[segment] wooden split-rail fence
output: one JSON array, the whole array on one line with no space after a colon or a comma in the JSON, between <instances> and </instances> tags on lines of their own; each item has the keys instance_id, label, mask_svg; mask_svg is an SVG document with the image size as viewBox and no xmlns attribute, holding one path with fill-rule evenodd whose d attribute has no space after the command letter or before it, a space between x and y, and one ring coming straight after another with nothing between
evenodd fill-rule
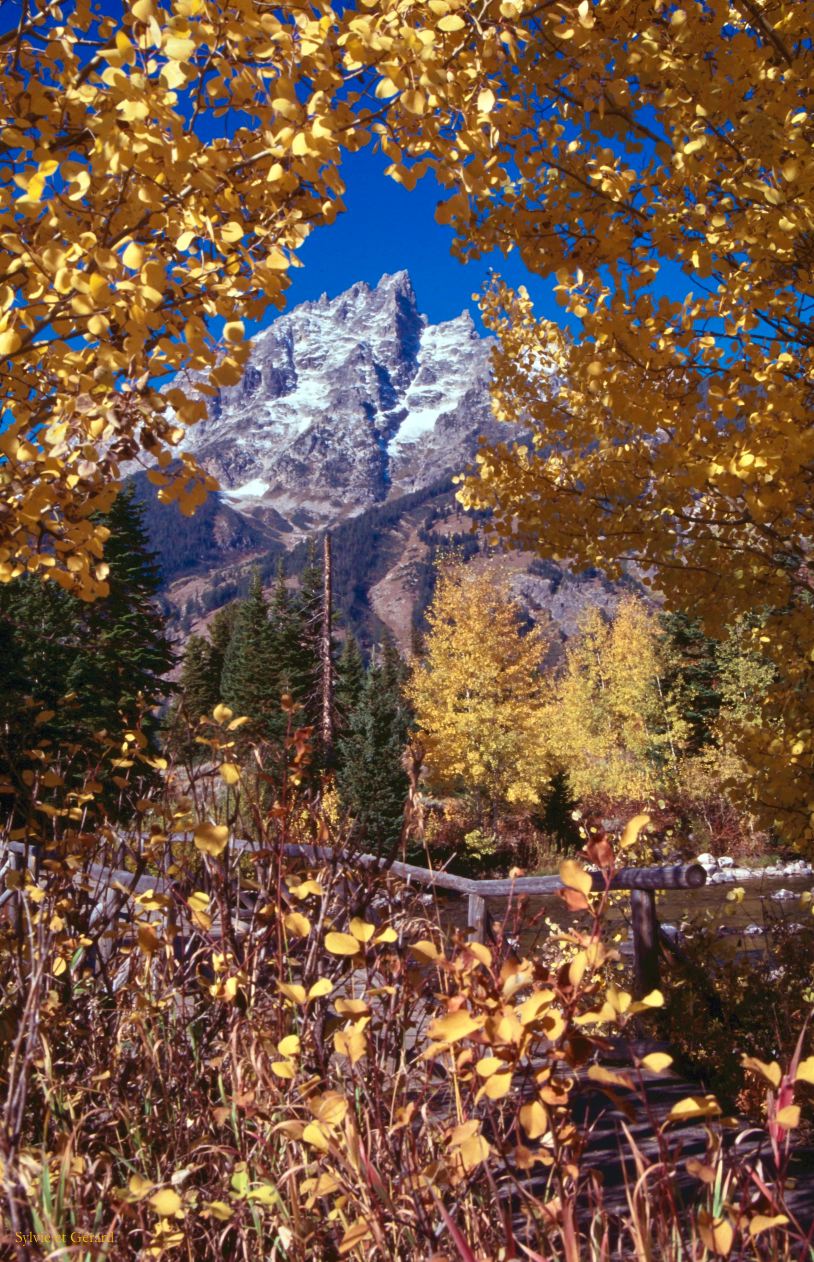
<instances>
[{"instance_id":1,"label":"wooden split-rail fence","mask_svg":"<svg viewBox=\"0 0 814 1262\"><path fill-rule=\"evenodd\" d=\"M289 844L283 847L287 856L325 864L345 863L397 877L407 884L446 891L468 897L468 928L473 939L484 943L491 935L492 920L486 899L553 896L566 887L558 876L537 876L500 879L475 879L453 874L443 869L433 870L398 861L386 861L374 855L340 852L328 847ZM663 936L658 922L655 894L659 890L697 889L705 884L707 877L703 865L693 863L640 868L626 867L612 872L609 889L630 891L634 978L634 992L638 998L660 985L660 961ZM124 896L169 889L174 883L169 878L90 864L84 872L100 886L117 887ZM19 842L8 843L6 866L36 868L39 862L38 849ZM257 843L236 839L231 842L232 853L243 855L259 848ZM591 871L594 891L608 888L607 873ZM9 889L0 898L0 907L14 893Z\"/></svg>"}]
</instances>

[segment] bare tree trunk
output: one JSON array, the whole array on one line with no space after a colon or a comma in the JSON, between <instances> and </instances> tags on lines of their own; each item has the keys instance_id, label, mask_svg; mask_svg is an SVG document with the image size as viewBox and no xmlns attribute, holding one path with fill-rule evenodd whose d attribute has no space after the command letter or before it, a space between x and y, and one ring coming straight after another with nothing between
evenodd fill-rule
<instances>
[{"instance_id":1,"label":"bare tree trunk","mask_svg":"<svg viewBox=\"0 0 814 1262\"><path fill-rule=\"evenodd\" d=\"M323 750L324 766L331 767L334 741L334 687L332 649L332 571L331 534L326 530L323 541L323 592L320 646L321 670L321 716L320 733Z\"/></svg>"}]
</instances>

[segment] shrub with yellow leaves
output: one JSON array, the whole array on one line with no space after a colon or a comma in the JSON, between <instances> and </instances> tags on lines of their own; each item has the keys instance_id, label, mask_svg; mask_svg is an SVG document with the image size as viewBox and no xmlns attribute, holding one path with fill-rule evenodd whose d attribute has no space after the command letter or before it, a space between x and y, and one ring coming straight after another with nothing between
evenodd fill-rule
<instances>
[{"instance_id":1,"label":"shrub with yellow leaves","mask_svg":"<svg viewBox=\"0 0 814 1262\"><path fill-rule=\"evenodd\" d=\"M634 1002L602 924L608 896L575 858L563 863L560 875L578 917L542 952L518 953L501 935L485 946L433 919L386 873L361 869L316 808L312 809L311 841L333 847L334 861L310 864L303 852L302 801L283 777L276 782L270 811L251 799L251 776L228 788L231 819L223 822L220 778L204 774L181 790L168 769L164 795L143 806L141 819L164 819L161 831L114 832L91 807L81 834L70 816L54 816L47 859L7 880L0 958L5 1004L0 1022L5 1215L14 1230L59 1233L92 1220L114 1236L116 1258L192 1256L205 1262L238 1253L259 1260L282 1250L294 1262L330 1257L415 1262L435 1254L444 1229L464 1257L510 1258L518 1242L545 1258L572 1260L579 1241L611 1229L606 1210L597 1202L591 1127L577 1121L586 1089L632 1098L672 1064L663 1051L633 1057L624 1071L601 1063L609 1038L625 1037L665 1002L658 990ZM652 1189L647 1213L664 1259L703 1255L668 1250L688 1224L705 1249L738 1241L757 1260L765 1243L789 1258L798 1227L777 1186L768 1197L737 1200L734 1158L724 1158L714 1123L721 1111L714 1097L698 1094L678 1101L658 1125L658 1168L674 1159L673 1132L698 1118L710 1128L710 1154L697 1166L697 1213ZM754 1059L746 1069L764 1076L777 1101L770 1122L782 1146L814 1071L800 1054L789 1069ZM212 721L212 741L228 744L235 717L222 711ZM259 833L238 864L240 818L253 818ZM616 858L609 839L589 852L610 873ZM615 1227L622 1250L639 1229L632 1217ZM287 754L295 767L301 737L290 728ZM97 864L126 865L108 886ZM633 819L623 840L630 847L647 822Z\"/></svg>"}]
</instances>

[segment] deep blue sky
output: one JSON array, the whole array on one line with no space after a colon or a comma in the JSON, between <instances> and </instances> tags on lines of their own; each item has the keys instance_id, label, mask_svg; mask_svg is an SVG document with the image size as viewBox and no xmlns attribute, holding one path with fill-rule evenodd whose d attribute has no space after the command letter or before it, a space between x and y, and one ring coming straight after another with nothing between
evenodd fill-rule
<instances>
[{"instance_id":1,"label":"deep blue sky","mask_svg":"<svg viewBox=\"0 0 814 1262\"><path fill-rule=\"evenodd\" d=\"M526 284L534 300L537 314L564 321L564 312L553 299L553 283L527 273L516 251L506 258L498 253L486 259L464 265L451 255L452 230L435 222L435 208L446 193L428 176L410 193L383 173L389 161L370 147L346 158L341 169L348 188L344 200L348 209L331 226L315 229L298 254L304 266L291 272L293 282L286 295L288 309L300 302L317 298L325 291L331 298L361 279L374 285L383 274L408 269L416 292L419 308L434 323L453 318L468 307L477 320L476 305L472 298L486 280L490 267L514 285Z\"/></svg>"}]
</instances>

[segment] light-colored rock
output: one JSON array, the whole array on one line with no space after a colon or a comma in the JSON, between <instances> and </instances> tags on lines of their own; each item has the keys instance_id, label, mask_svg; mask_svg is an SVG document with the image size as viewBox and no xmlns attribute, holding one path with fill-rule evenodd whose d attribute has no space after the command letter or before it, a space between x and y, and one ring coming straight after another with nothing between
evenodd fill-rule
<instances>
[{"instance_id":1,"label":"light-colored rock","mask_svg":"<svg viewBox=\"0 0 814 1262\"><path fill-rule=\"evenodd\" d=\"M773 891L770 896L774 900L783 901L797 898L798 896L794 891L784 888L780 888L780 889Z\"/></svg>"},{"instance_id":2,"label":"light-colored rock","mask_svg":"<svg viewBox=\"0 0 814 1262\"><path fill-rule=\"evenodd\" d=\"M717 870L718 866L718 859L710 853L704 852L696 857L695 861L703 866L709 871Z\"/></svg>"}]
</instances>

